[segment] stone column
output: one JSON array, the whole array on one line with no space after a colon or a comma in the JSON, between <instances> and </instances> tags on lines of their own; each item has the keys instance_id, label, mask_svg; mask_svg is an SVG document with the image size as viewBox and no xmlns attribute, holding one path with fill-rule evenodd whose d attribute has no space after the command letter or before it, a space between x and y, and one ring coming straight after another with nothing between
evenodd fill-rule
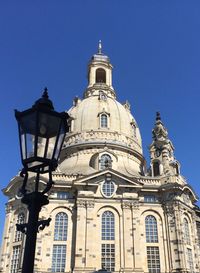
<instances>
[{"instance_id":1,"label":"stone column","mask_svg":"<svg viewBox=\"0 0 200 273\"><path fill-rule=\"evenodd\" d=\"M123 233L124 233L123 226L123 219L122 215L120 215L119 220L119 242L120 258L120 271L123 272L124 268L124 240L123 236L124 238Z\"/></svg>"},{"instance_id":2,"label":"stone column","mask_svg":"<svg viewBox=\"0 0 200 273\"><path fill-rule=\"evenodd\" d=\"M141 266L141 256L145 254L143 253L141 253L141 249L139 248L141 243L140 240L141 233L140 231L140 227L139 202L137 201L133 201L131 205L132 214L133 238L133 254L134 262L133 260L134 272L136 272L140 273L144 272Z\"/></svg>"},{"instance_id":3,"label":"stone column","mask_svg":"<svg viewBox=\"0 0 200 273\"><path fill-rule=\"evenodd\" d=\"M12 233L15 227L14 226L15 223L11 223L12 216L13 212L12 209L13 209L11 205L7 204L6 209L6 216L5 220L3 236L2 241L1 254L1 258L0 267L4 270L1 272L8 272L9 267L8 266L10 261L9 256L12 257L12 247L11 249L12 239L11 235L10 233L12 229Z\"/></svg>"},{"instance_id":4,"label":"stone column","mask_svg":"<svg viewBox=\"0 0 200 273\"><path fill-rule=\"evenodd\" d=\"M96 230L96 225L94 221L94 204L95 206L94 200L87 200L86 203L87 216L86 221L86 240L85 245L86 247L85 252L86 250L85 265L85 270L90 271L95 271L96 266L97 262L96 259L99 253L97 253L95 252L96 244L100 245L100 244L99 240L97 240L96 236L100 236L99 232L99 230L97 235Z\"/></svg>"},{"instance_id":5,"label":"stone column","mask_svg":"<svg viewBox=\"0 0 200 273\"><path fill-rule=\"evenodd\" d=\"M174 212L173 208L168 206L165 203L163 206L164 218L164 222L166 234L166 250L167 254L166 261L166 270L170 270L168 271L171 272L173 267L172 256L172 247L170 242L172 239L171 240L170 228L171 222L173 225L174 217Z\"/></svg>"},{"instance_id":6,"label":"stone column","mask_svg":"<svg viewBox=\"0 0 200 273\"><path fill-rule=\"evenodd\" d=\"M181 273L186 272L186 265L185 254L183 244L183 232L181 224L181 217L180 208L178 202L171 202L166 206L168 219L169 225L170 246L171 250L172 270L172 272L177 272L177 271Z\"/></svg>"},{"instance_id":7,"label":"stone column","mask_svg":"<svg viewBox=\"0 0 200 273\"><path fill-rule=\"evenodd\" d=\"M77 216L76 235L76 239L75 244L76 242L75 251L75 265L74 272L79 272L83 270L84 270L86 261L86 220L87 214L86 205L86 201L84 200L78 199L77 202Z\"/></svg>"},{"instance_id":8,"label":"stone column","mask_svg":"<svg viewBox=\"0 0 200 273\"><path fill-rule=\"evenodd\" d=\"M194 269L196 272L200 272L200 267L199 252L198 241L197 232L196 219L196 215L194 211L191 211L192 219L193 226L190 227L191 233L191 238L193 247L194 245L193 252L193 257Z\"/></svg>"},{"instance_id":9,"label":"stone column","mask_svg":"<svg viewBox=\"0 0 200 273\"><path fill-rule=\"evenodd\" d=\"M130 202L124 202L122 203L123 217L123 229L124 239L123 237L124 245L124 272L133 272L133 243L134 245L133 238L133 233L132 220L132 216L131 207L132 207Z\"/></svg>"}]
</instances>

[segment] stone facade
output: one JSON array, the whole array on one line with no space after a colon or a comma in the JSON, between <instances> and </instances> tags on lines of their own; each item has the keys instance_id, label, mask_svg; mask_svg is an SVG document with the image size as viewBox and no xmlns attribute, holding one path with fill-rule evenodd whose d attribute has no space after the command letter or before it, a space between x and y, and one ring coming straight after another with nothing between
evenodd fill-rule
<instances>
[{"instance_id":1,"label":"stone facade","mask_svg":"<svg viewBox=\"0 0 200 273\"><path fill-rule=\"evenodd\" d=\"M130 103L121 104L116 101L116 94L112 84L112 66L108 57L102 53L101 43L98 52L93 56L88 66L88 86L84 93L83 99L75 98L72 107L68 112L70 116L70 131L66 137L61 154L58 168L53 175L54 185L49 194L50 203L41 210L40 219L52 217L51 225L38 233L35 261L35 273L59 272L88 273L104 269L114 272L133 273L173 273L177 272L184 273L200 272L200 211L195 204L197 196L180 172L180 165L174 156L174 148L158 112L153 132L153 143L149 146L151 162L148 170L143 156L140 132L136 121L130 111ZM25 222L27 218L27 210L16 193L22 182L22 178L18 174L3 191L8 198L1 252L0 272L7 273L16 273L21 271L22 260L25 236L16 231L15 224ZM43 175L40 184L41 189L47 181L47 177ZM35 179L33 175L28 181L30 190Z\"/></svg>"}]
</instances>

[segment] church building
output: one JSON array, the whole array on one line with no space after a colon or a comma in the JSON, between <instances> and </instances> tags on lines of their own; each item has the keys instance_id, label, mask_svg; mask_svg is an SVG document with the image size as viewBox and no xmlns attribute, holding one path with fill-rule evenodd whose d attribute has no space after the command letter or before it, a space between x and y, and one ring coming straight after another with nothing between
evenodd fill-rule
<instances>
[{"instance_id":1,"label":"church building","mask_svg":"<svg viewBox=\"0 0 200 273\"><path fill-rule=\"evenodd\" d=\"M41 209L40 219L51 217L52 221L48 227L38 233L35 258L34 273L60 272L71 273L93 273L99 270L111 272L136 273L200 273L200 210L196 204L198 198L194 191L181 174L180 165L174 155L174 147L169 137L168 132L161 119L160 113L156 114L152 132L152 142L149 147L150 159L150 166L146 166L146 162L143 154L140 130L131 110L129 102L123 104L117 101L117 95L112 84L112 73L113 67L108 56L103 53L101 43L99 43L98 52L93 55L88 65L88 85L81 98L75 97L72 107L68 110L70 131L67 133L61 153L58 167L53 174L54 185L49 194L49 204ZM0 273L21 273L25 235L16 230L16 223L27 223L27 209L17 194L23 179L17 174L3 191L7 198L5 224L1 248ZM42 188L48 179L45 174L41 176L40 187ZM28 182L29 188L33 186L35 177L31 175Z\"/></svg>"}]
</instances>

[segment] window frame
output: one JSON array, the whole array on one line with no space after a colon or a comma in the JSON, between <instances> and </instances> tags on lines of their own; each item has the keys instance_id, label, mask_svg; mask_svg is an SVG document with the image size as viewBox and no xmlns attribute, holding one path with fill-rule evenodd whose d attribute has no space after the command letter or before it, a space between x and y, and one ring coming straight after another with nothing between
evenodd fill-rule
<instances>
[{"instance_id":1,"label":"window frame","mask_svg":"<svg viewBox=\"0 0 200 273\"><path fill-rule=\"evenodd\" d=\"M105 162L106 158L107 159L110 161L111 165L112 168L112 158L109 154L105 153L101 155L99 161L99 170L102 170L106 169ZM105 159L102 159L103 158Z\"/></svg>"},{"instance_id":2,"label":"window frame","mask_svg":"<svg viewBox=\"0 0 200 273\"><path fill-rule=\"evenodd\" d=\"M106 84L106 70L104 68L100 67L96 69L95 74L95 83ZM103 80L100 80L101 79Z\"/></svg>"},{"instance_id":3,"label":"window frame","mask_svg":"<svg viewBox=\"0 0 200 273\"><path fill-rule=\"evenodd\" d=\"M101 115L100 113L100 128L104 128L102 129L107 128L109 127L108 124L108 115L106 113L102 113Z\"/></svg>"},{"instance_id":4,"label":"window frame","mask_svg":"<svg viewBox=\"0 0 200 273\"><path fill-rule=\"evenodd\" d=\"M105 269L111 272L111 271L115 271L115 244L113 244L103 243L101 246L101 268Z\"/></svg>"},{"instance_id":5,"label":"window frame","mask_svg":"<svg viewBox=\"0 0 200 273\"><path fill-rule=\"evenodd\" d=\"M113 241L115 240L115 216L113 212L109 210L107 210L103 212L101 218L101 240L104 241L106 240Z\"/></svg>"},{"instance_id":6,"label":"window frame","mask_svg":"<svg viewBox=\"0 0 200 273\"><path fill-rule=\"evenodd\" d=\"M23 236L24 237L22 232L17 230L17 227L15 227L15 229L14 242L19 242L23 240ZM17 216L17 224L24 224L26 219L25 213L24 212L20 212ZM20 216L22 216L21 220L20 217Z\"/></svg>"},{"instance_id":7,"label":"window frame","mask_svg":"<svg viewBox=\"0 0 200 273\"><path fill-rule=\"evenodd\" d=\"M152 273L160 273L161 271L161 267L160 254L159 247L157 246L148 246L146 247L147 259L147 266L149 271L147 272Z\"/></svg>"},{"instance_id":8,"label":"window frame","mask_svg":"<svg viewBox=\"0 0 200 273\"><path fill-rule=\"evenodd\" d=\"M116 191L116 183L115 185L114 181L110 180L112 181L105 180L101 185L101 191L102 195L106 198L112 198L114 195Z\"/></svg>"},{"instance_id":9,"label":"window frame","mask_svg":"<svg viewBox=\"0 0 200 273\"><path fill-rule=\"evenodd\" d=\"M156 217L153 215L147 215L145 218L145 229L146 239L146 243L157 243L159 242L158 235L158 226Z\"/></svg>"},{"instance_id":10,"label":"window frame","mask_svg":"<svg viewBox=\"0 0 200 273\"><path fill-rule=\"evenodd\" d=\"M13 246L12 253L12 255L10 267L10 273L18 273L19 266L20 266L21 250L21 245L15 245L17 246Z\"/></svg>"},{"instance_id":11,"label":"window frame","mask_svg":"<svg viewBox=\"0 0 200 273\"><path fill-rule=\"evenodd\" d=\"M54 241L67 241L68 231L68 216L66 212L60 211L62 212L58 212L55 216L54 233ZM66 217L64 220L63 216ZM61 217L62 215L62 219Z\"/></svg>"},{"instance_id":12,"label":"window frame","mask_svg":"<svg viewBox=\"0 0 200 273\"><path fill-rule=\"evenodd\" d=\"M184 235L184 240L187 245L191 245L191 238L190 227L188 219L185 217L183 219Z\"/></svg>"},{"instance_id":13,"label":"window frame","mask_svg":"<svg viewBox=\"0 0 200 273\"><path fill-rule=\"evenodd\" d=\"M67 246L63 244L53 244L52 255L52 261L51 272L65 272L66 264L66 263L67 257L66 259L67 251ZM60 247L60 251L58 250Z\"/></svg>"}]
</instances>

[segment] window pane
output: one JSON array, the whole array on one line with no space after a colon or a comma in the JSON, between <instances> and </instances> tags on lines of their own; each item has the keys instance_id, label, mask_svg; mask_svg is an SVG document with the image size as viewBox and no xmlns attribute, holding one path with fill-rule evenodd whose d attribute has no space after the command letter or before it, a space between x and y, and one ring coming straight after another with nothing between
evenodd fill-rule
<instances>
[{"instance_id":1,"label":"window pane","mask_svg":"<svg viewBox=\"0 0 200 273\"><path fill-rule=\"evenodd\" d=\"M17 231L17 227L15 233L15 240L14 238L15 242L21 241L23 237L23 233L21 231ZM25 217L24 213L20 213L18 216L17 220L17 224L21 224L25 223Z\"/></svg>"},{"instance_id":2,"label":"window pane","mask_svg":"<svg viewBox=\"0 0 200 273\"><path fill-rule=\"evenodd\" d=\"M13 251L12 255L11 264L10 273L17 273L19 266L20 250L20 246L15 246L14 248L13 246Z\"/></svg>"},{"instance_id":3,"label":"window pane","mask_svg":"<svg viewBox=\"0 0 200 273\"><path fill-rule=\"evenodd\" d=\"M158 202L158 201L155 195L145 195L144 198L144 202L149 203L153 203Z\"/></svg>"},{"instance_id":4,"label":"window pane","mask_svg":"<svg viewBox=\"0 0 200 273\"><path fill-rule=\"evenodd\" d=\"M101 265L102 269L105 269L109 271L115 271L115 245L113 244L102 244L101 253Z\"/></svg>"},{"instance_id":5,"label":"window pane","mask_svg":"<svg viewBox=\"0 0 200 273\"><path fill-rule=\"evenodd\" d=\"M66 241L67 239L67 235L68 221L68 217L66 213L61 212L57 214L55 218L55 223L54 236L54 240L59 241Z\"/></svg>"},{"instance_id":6,"label":"window pane","mask_svg":"<svg viewBox=\"0 0 200 273\"><path fill-rule=\"evenodd\" d=\"M58 192L57 194L57 198L60 199L65 200L69 198L70 197L70 193L68 192Z\"/></svg>"},{"instance_id":7,"label":"window pane","mask_svg":"<svg viewBox=\"0 0 200 273\"><path fill-rule=\"evenodd\" d=\"M66 255L66 245L53 245L52 262L52 272L65 272Z\"/></svg>"},{"instance_id":8,"label":"window pane","mask_svg":"<svg viewBox=\"0 0 200 273\"><path fill-rule=\"evenodd\" d=\"M200 247L200 222L196 222L197 230L198 244Z\"/></svg>"},{"instance_id":9,"label":"window pane","mask_svg":"<svg viewBox=\"0 0 200 273\"><path fill-rule=\"evenodd\" d=\"M160 263L159 248L157 247L149 247L148 245L147 250L147 261L149 272L150 273L160 273Z\"/></svg>"},{"instance_id":10,"label":"window pane","mask_svg":"<svg viewBox=\"0 0 200 273\"><path fill-rule=\"evenodd\" d=\"M113 213L109 211L105 211L102 215L102 240L114 240L115 238L115 226L114 215Z\"/></svg>"},{"instance_id":11,"label":"window pane","mask_svg":"<svg viewBox=\"0 0 200 273\"><path fill-rule=\"evenodd\" d=\"M114 184L112 181L105 181L102 186L102 190L103 194L107 197L111 197L113 194L115 189L115 185Z\"/></svg>"},{"instance_id":12,"label":"window pane","mask_svg":"<svg viewBox=\"0 0 200 273\"><path fill-rule=\"evenodd\" d=\"M146 242L150 243L154 242L158 242L158 237L157 222L155 217L151 215L150 215L146 217L145 220L146 237Z\"/></svg>"},{"instance_id":13,"label":"window pane","mask_svg":"<svg viewBox=\"0 0 200 273\"><path fill-rule=\"evenodd\" d=\"M103 128L107 128L108 126L108 118L106 114L103 114L99 117L101 117L101 127Z\"/></svg>"},{"instance_id":14,"label":"window pane","mask_svg":"<svg viewBox=\"0 0 200 273\"><path fill-rule=\"evenodd\" d=\"M102 170L108 167L110 167L111 169L112 165L112 161L111 157L107 154L103 154L100 159L100 170Z\"/></svg>"},{"instance_id":15,"label":"window pane","mask_svg":"<svg viewBox=\"0 0 200 273\"><path fill-rule=\"evenodd\" d=\"M194 273L194 267L193 263L192 250L188 248L187 249L187 263L188 267L192 273L193 271Z\"/></svg>"},{"instance_id":16,"label":"window pane","mask_svg":"<svg viewBox=\"0 0 200 273\"><path fill-rule=\"evenodd\" d=\"M189 245L191 244L190 237L189 224L187 219L185 217L183 221L184 227L184 235L185 243Z\"/></svg>"}]
</instances>

